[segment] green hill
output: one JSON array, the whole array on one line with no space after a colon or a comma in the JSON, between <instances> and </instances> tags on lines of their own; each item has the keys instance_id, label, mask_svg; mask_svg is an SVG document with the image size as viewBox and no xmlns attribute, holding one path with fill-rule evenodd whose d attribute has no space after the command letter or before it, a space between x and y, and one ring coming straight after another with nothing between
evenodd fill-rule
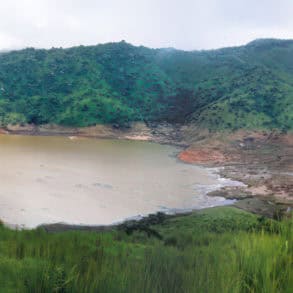
<instances>
[{"instance_id":1,"label":"green hill","mask_svg":"<svg viewBox=\"0 0 293 293\"><path fill-rule=\"evenodd\" d=\"M17 123L30 123L39 124L54 123L71 126L86 126L104 123L124 125L137 120L160 122L165 121L179 123L194 123L200 127L216 130L245 128L250 129L266 129L277 128L290 131L293 127L293 40L262 39L253 41L245 46L206 51L193 51L189 52L172 49L151 49L144 47L136 47L124 42L85 47L83 46L66 49L37 50L32 48L0 54L0 121L2 125Z\"/></svg>"}]
</instances>

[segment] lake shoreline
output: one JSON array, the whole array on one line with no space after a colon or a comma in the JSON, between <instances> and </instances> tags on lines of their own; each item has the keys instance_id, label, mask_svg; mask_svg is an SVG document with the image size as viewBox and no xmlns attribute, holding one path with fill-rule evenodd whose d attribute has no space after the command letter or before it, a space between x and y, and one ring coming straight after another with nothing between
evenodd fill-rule
<instances>
[{"instance_id":1,"label":"lake shoreline","mask_svg":"<svg viewBox=\"0 0 293 293\"><path fill-rule=\"evenodd\" d=\"M22 125L9 125L4 128L0 128L0 134L15 135L44 136L67 136L72 139L79 138L117 139L121 139L139 141L149 141L161 144L167 144L175 146L188 147L190 142L184 140L181 134L182 125L176 125L168 123L155 123L147 124L143 122L133 122L127 127L121 127L114 125L100 125L85 127L65 127L53 124L41 125L39 126L31 124L20 126Z\"/></svg>"},{"instance_id":2,"label":"lake shoreline","mask_svg":"<svg viewBox=\"0 0 293 293\"><path fill-rule=\"evenodd\" d=\"M208 137L202 141L195 142L180 153L178 157L185 162L191 164L197 164L209 167L219 167L218 173L221 177L243 182L246 186L224 187L219 189L208 194L210 196L219 196L229 199L237 199L235 206L247 211L266 216L273 217L279 214L290 212L293 208L293 134L289 133L285 134L275 131L269 133L256 131L254 132L240 131L221 137L218 135Z\"/></svg>"},{"instance_id":3,"label":"lake shoreline","mask_svg":"<svg viewBox=\"0 0 293 293\"><path fill-rule=\"evenodd\" d=\"M0 134L19 135L50 136L68 136L70 139L87 138L123 139L141 141L147 141L178 146L185 148L179 152L177 158L186 163L200 165L204 167L218 168L217 174L223 178L228 178L236 181L243 182L245 186L225 186L208 193L208 196L217 196L232 200L237 200L234 206L241 209L258 214L273 217L277 211L282 213L292 209L293 204L290 190L290 186L282 185L282 181L274 173L270 168L272 164L265 164L266 174L275 180L280 190L280 195L275 196L273 187L269 188L264 188L261 186L266 186L260 173L256 179L254 174L250 174L254 169L257 170L264 165L254 161L260 156L259 147L261 145L266 147L278 144L285 146L291 147L291 141L289 135L289 144L284 137L273 137L269 141L266 135L259 136L257 132L253 135L245 133L235 138L230 135L227 143L219 144L218 138L211 135L206 136L202 141L191 142L183 135L179 133L182 132L181 126L165 124L157 125L150 127L143 123L134 123L131 128L124 129L114 128L113 126L101 125L93 127L83 128L67 128L49 125L40 127L32 126L21 127L17 126L0 131ZM93 226L99 229L103 229L106 227L113 227L113 225L99 226L95 226L60 224L56 223L42 226L60 225L69 229L87 229L91 230ZM279 164L277 170L283 170L286 174L288 165ZM247 150L253 153L252 157L248 160L243 158Z\"/></svg>"},{"instance_id":4,"label":"lake shoreline","mask_svg":"<svg viewBox=\"0 0 293 293\"><path fill-rule=\"evenodd\" d=\"M63 222L80 225L109 225L136 216L143 216L160 211L168 213L176 213L187 210L222 205L226 202L222 197L212 198L205 195L216 188L231 184L227 181L220 181L215 171L199 166L193 166L184 164L177 159L177 155L181 148L155 143L108 139L110 140L61 137L55 136L48 137L42 136L0 135L2 166L7 166L0 171L3 182L1 188L1 218L6 223L14 224L20 228L34 228L41 223L50 223Z\"/></svg>"}]
</instances>

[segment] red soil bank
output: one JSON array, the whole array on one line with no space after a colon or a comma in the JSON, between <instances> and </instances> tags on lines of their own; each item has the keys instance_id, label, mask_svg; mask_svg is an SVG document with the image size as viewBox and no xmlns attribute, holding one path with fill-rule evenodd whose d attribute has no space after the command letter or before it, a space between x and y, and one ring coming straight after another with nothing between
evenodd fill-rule
<instances>
[{"instance_id":1,"label":"red soil bank","mask_svg":"<svg viewBox=\"0 0 293 293\"><path fill-rule=\"evenodd\" d=\"M220 151L216 150L209 149L205 150L199 149L189 149L182 151L178 156L179 159L187 163L220 163L226 161L225 157Z\"/></svg>"}]
</instances>

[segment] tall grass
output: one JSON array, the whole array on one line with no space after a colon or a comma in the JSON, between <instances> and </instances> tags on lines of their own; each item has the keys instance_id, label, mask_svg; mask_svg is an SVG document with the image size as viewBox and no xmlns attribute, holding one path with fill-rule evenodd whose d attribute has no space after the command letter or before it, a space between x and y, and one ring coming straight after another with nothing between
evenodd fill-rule
<instances>
[{"instance_id":1,"label":"tall grass","mask_svg":"<svg viewBox=\"0 0 293 293\"><path fill-rule=\"evenodd\" d=\"M285 220L279 223L272 221L258 221L257 217L229 208L221 208L208 214L197 216L192 215L168 220L164 223L153 227L163 236L161 241L142 232L135 232L131 235L118 231L104 233L82 232L70 232L55 234L48 234L40 229L29 231L12 231L4 227L0 227L0 292L169 292L292 292L293 287L292 270L292 220Z\"/></svg>"}]
</instances>

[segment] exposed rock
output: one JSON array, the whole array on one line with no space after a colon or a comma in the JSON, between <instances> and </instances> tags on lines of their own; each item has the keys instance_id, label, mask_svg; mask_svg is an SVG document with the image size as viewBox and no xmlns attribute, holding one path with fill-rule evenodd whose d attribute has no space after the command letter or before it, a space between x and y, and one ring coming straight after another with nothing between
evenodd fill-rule
<instances>
[{"instance_id":1,"label":"exposed rock","mask_svg":"<svg viewBox=\"0 0 293 293\"><path fill-rule=\"evenodd\" d=\"M235 199L240 200L238 199L252 198L253 196L252 192L250 192L247 188L243 187L234 186L230 186L228 187L224 187L218 190L211 192L206 195L211 196L218 196L223 197L227 199Z\"/></svg>"}]
</instances>

